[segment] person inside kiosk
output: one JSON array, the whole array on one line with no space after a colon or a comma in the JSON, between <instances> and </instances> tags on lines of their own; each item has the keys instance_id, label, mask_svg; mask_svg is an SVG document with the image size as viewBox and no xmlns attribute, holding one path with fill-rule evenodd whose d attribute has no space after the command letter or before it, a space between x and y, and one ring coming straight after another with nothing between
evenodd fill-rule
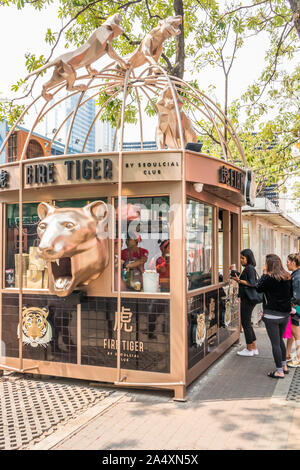
<instances>
[{"instance_id":1,"label":"person inside kiosk","mask_svg":"<svg viewBox=\"0 0 300 470\"><path fill-rule=\"evenodd\" d=\"M161 249L161 255L156 261L156 270L159 274L159 280L160 288L161 292L170 292L170 239L167 240L159 241L160 251Z\"/></svg>"},{"instance_id":2,"label":"person inside kiosk","mask_svg":"<svg viewBox=\"0 0 300 470\"><path fill-rule=\"evenodd\" d=\"M131 234L127 236L126 242L127 248L122 250L121 254L121 258L123 262L122 267L122 279L126 284L129 290L133 290L140 291L142 286L142 274L144 271L144 265L147 261L148 257L148 251L145 249L138 246L138 244L141 240L140 235L136 234Z\"/></svg>"}]
</instances>

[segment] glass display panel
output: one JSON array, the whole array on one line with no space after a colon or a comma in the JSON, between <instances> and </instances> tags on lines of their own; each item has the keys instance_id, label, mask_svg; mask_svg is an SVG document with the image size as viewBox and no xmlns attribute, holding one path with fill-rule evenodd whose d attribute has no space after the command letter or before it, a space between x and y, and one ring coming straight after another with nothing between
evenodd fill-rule
<instances>
[{"instance_id":1,"label":"glass display panel","mask_svg":"<svg viewBox=\"0 0 300 470\"><path fill-rule=\"evenodd\" d=\"M213 252L212 210L212 207L200 202L190 200L187 202L186 217L186 226L187 268L188 290L192 290L206 286L211 285L213 281L212 274Z\"/></svg>"},{"instance_id":2,"label":"glass display panel","mask_svg":"<svg viewBox=\"0 0 300 470\"><path fill-rule=\"evenodd\" d=\"M88 204L94 201L99 200L105 202L107 202L107 198L102 198L98 197L100 198L79 199L65 200L54 201L55 206L59 207L63 207L78 208L83 207Z\"/></svg>"},{"instance_id":3,"label":"glass display panel","mask_svg":"<svg viewBox=\"0 0 300 470\"><path fill-rule=\"evenodd\" d=\"M5 276L5 288L19 287L19 275L21 263L22 262L23 279L22 280L23 288L38 289L48 289L48 271L46 262L37 255L37 250L38 242L37 227L39 220L37 213L38 203L28 203L23 205L23 225L22 234L23 248L22 259L20 259L19 248L20 241L19 218L19 204L8 204L6 207L6 220L7 224L6 237L6 253Z\"/></svg>"},{"instance_id":4,"label":"glass display panel","mask_svg":"<svg viewBox=\"0 0 300 470\"><path fill-rule=\"evenodd\" d=\"M121 261L122 265L121 282L121 291L128 291L156 293L170 291L170 251L169 218L169 197L166 196L162 197L145 197L123 198L121 216L119 218L118 201L115 199L116 217L116 232L114 247L114 261L115 265L114 274L114 289L117 290L118 285L117 281L118 251L118 220L121 219L122 227L122 244Z\"/></svg>"}]
</instances>

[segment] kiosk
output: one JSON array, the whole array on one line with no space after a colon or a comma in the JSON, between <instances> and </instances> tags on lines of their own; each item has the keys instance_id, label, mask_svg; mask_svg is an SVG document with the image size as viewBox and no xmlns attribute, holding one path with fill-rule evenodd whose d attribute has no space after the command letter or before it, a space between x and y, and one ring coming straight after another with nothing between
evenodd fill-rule
<instances>
[{"instance_id":1,"label":"kiosk","mask_svg":"<svg viewBox=\"0 0 300 470\"><path fill-rule=\"evenodd\" d=\"M77 80L88 80L87 91L75 91L51 104L41 97L34 101L42 106L26 140L20 161L0 165L0 214L1 219L0 290L0 304L1 370L11 370L105 382L127 387L153 388L174 390L175 399L184 399L186 387L234 343L240 338L238 289L229 281L230 265L239 266L241 231L241 208L244 204L249 175L241 145L230 123L215 104L201 92L183 81L169 76L161 69L160 75L153 75L149 66L138 78L129 69L121 81L115 70L106 67L94 77L82 76ZM68 154L71 130L78 109L93 96L107 91L107 100L95 118L94 122L118 94L122 97L119 112L119 151L85 154L85 143L80 154ZM32 134L38 123L61 102L74 94L78 96L77 106L69 114L70 125L64 155L25 159L26 150ZM186 105L203 114L217 131L222 149L221 159L198 151L201 146L187 130L191 124L184 110ZM141 150L132 152L123 151L125 116L128 96L134 92L138 109ZM160 120L156 134L159 150L143 151L142 99L138 96L141 92L157 111ZM164 121L163 107L167 98L174 104ZM3 147L17 129L18 121L8 135ZM224 137L224 128L232 140L229 144ZM22 114L30 111L31 105Z\"/></svg>"}]
</instances>

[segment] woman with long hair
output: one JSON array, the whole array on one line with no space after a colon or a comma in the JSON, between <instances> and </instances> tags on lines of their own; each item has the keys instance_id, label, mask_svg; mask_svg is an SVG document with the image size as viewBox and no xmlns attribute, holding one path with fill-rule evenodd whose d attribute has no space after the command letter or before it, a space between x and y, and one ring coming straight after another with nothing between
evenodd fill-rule
<instances>
[{"instance_id":1,"label":"woman with long hair","mask_svg":"<svg viewBox=\"0 0 300 470\"><path fill-rule=\"evenodd\" d=\"M236 353L241 356L253 356L259 354L256 342L256 336L251 321L252 312L256 304L250 301L246 292L246 287L255 287L257 278L257 274L255 269L256 263L252 250L248 249L241 250L241 264L244 268L240 276L236 274L231 278L239 283L239 296L241 300L241 322L244 332L246 343L246 348Z\"/></svg>"},{"instance_id":2,"label":"woman with long hair","mask_svg":"<svg viewBox=\"0 0 300 470\"><path fill-rule=\"evenodd\" d=\"M288 270L292 272L291 276L292 280L292 286L293 292L292 303L297 313L291 315L291 322L292 338L287 340L287 365L290 367L300 367L300 253L289 254L287 260L287 266ZM296 357L293 359L291 356L292 347L294 340L296 344Z\"/></svg>"},{"instance_id":3,"label":"woman with long hair","mask_svg":"<svg viewBox=\"0 0 300 470\"><path fill-rule=\"evenodd\" d=\"M258 292L264 293L263 310L263 321L265 324L267 333L271 342L273 355L276 366L276 370L267 374L270 378L284 378L288 372L286 358L286 349L283 339L283 335L287 326L291 309L292 290L291 277L289 273L284 269L280 257L274 254L270 254L266 256L266 264L263 269L263 273L256 286Z\"/></svg>"}]
</instances>

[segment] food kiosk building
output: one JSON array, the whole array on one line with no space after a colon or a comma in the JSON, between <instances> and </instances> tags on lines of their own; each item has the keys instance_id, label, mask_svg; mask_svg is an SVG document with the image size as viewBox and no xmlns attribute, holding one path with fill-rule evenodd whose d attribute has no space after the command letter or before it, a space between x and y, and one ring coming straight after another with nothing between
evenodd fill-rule
<instances>
[{"instance_id":1,"label":"food kiosk building","mask_svg":"<svg viewBox=\"0 0 300 470\"><path fill-rule=\"evenodd\" d=\"M183 81L166 76L164 71L156 82L140 76L139 81L129 70L121 84L116 80L116 92L108 96L108 101L121 92L123 99L119 115L120 129L120 149L110 153L94 153L68 154L68 139L64 155L25 160L26 148L36 125L55 105L43 102L38 117L27 138L20 161L0 165L0 215L2 223L0 265L0 331L2 346L0 369L77 378L112 383L118 386L171 389L177 399L183 399L187 386L239 338L239 306L236 287L229 282L230 265L239 265L241 208L245 203L245 192L250 185L241 146L232 127L212 101ZM150 99L151 92L159 99L164 99L167 88L174 103L175 131L178 135L178 148L170 148L173 121L160 129L169 144L155 151L122 151L126 98L129 92L136 93L141 124L142 120L140 90ZM222 159L199 152L199 143L188 144L187 117L182 110L178 93L185 91L185 97L217 127L217 120L228 127L242 162L240 167L229 161L232 151L218 128L223 151ZM88 90L107 90L107 81L115 72L105 69L89 81ZM72 123L78 109L87 99L84 92L76 91L78 102L70 116ZM140 124L140 139L142 144L144 135ZM5 144L14 131L15 126L7 137Z\"/></svg>"}]
</instances>

